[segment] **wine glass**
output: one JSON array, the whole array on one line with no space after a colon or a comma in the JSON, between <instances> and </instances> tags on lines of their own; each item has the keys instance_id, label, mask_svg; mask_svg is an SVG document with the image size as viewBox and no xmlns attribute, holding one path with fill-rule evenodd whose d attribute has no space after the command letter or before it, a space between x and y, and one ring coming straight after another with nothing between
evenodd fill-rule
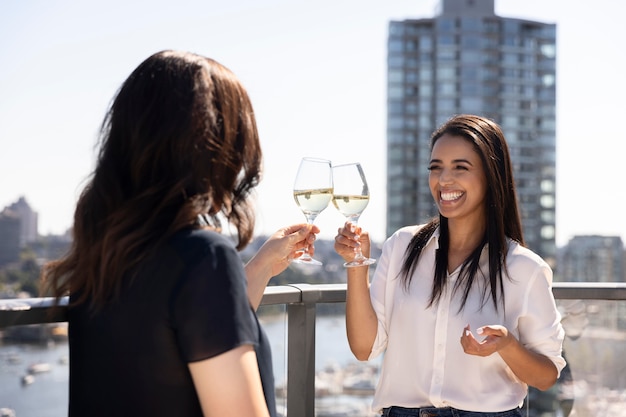
<instances>
[{"instance_id":1,"label":"wine glass","mask_svg":"<svg viewBox=\"0 0 626 417\"><path fill-rule=\"evenodd\" d=\"M333 182L331 161L323 159L305 157L301 160L296 177L293 190L295 201L306 217L307 223L313 224L316 218L329 204L333 195ZM293 259L293 262L317 265L323 265L320 261L313 259L309 254L307 245L302 256Z\"/></svg>"},{"instance_id":2,"label":"wine glass","mask_svg":"<svg viewBox=\"0 0 626 417\"><path fill-rule=\"evenodd\" d=\"M369 202L369 191L364 172L360 163L350 163L348 164L338 165L333 167L333 181L334 185L333 198L333 203L337 210L347 218L353 225L353 231L356 229L359 218ZM355 255L354 260L344 263L344 267L355 267L373 264L377 260L363 256L360 246L355 250Z\"/></svg>"}]
</instances>

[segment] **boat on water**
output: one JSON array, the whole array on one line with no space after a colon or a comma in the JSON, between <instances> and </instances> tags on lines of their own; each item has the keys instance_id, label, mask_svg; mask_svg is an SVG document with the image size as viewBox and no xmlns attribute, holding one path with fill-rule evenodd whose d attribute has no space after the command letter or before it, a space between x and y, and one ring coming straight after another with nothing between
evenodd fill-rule
<instances>
[{"instance_id":1,"label":"boat on water","mask_svg":"<svg viewBox=\"0 0 626 417\"><path fill-rule=\"evenodd\" d=\"M32 363L27 369L27 372L32 375L42 373L48 372L51 370L51 366L49 363L43 362Z\"/></svg>"},{"instance_id":2,"label":"boat on water","mask_svg":"<svg viewBox=\"0 0 626 417\"><path fill-rule=\"evenodd\" d=\"M23 386L27 386L33 383L35 380L34 376L31 374L25 374L27 375L23 375L20 379L22 387Z\"/></svg>"},{"instance_id":3,"label":"boat on water","mask_svg":"<svg viewBox=\"0 0 626 417\"><path fill-rule=\"evenodd\" d=\"M16 414L14 410L10 408L0 408L0 417L16 417Z\"/></svg>"}]
</instances>

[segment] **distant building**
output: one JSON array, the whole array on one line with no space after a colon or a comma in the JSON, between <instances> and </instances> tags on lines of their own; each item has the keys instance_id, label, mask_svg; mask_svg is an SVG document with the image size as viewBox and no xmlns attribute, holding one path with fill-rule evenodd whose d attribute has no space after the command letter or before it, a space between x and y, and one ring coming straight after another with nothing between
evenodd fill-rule
<instances>
[{"instance_id":1,"label":"distant building","mask_svg":"<svg viewBox=\"0 0 626 417\"><path fill-rule=\"evenodd\" d=\"M427 221L437 213L428 185L429 141L431 133L441 124L455 114L470 113L488 117L501 125L509 144L520 205L524 235L527 245L553 265L556 257L555 223L556 201L556 25L495 15L494 0L441 0L436 17L389 22L387 68L387 236L401 226Z\"/></svg>"},{"instance_id":2,"label":"distant building","mask_svg":"<svg viewBox=\"0 0 626 417\"><path fill-rule=\"evenodd\" d=\"M0 268L8 264L19 261L20 253L20 226L21 222L18 214L8 209L4 209L0 214Z\"/></svg>"},{"instance_id":3,"label":"distant building","mask_svg":"<svg viewBox=\"0 0 626 417\"><path fill-rule=\"evenodd\" d=\"M28 243L34 242L38 240L38 214L34 211L32 209L23 196L18 199L18 201L5 208L16 213L20 220L20 229L19 242L21 248L26 247Z\"/></svg>"},{"instance_id":4,"label":"distant building","mask_svg":"<svg viewBox=\"0 0 626 417\"><path fill-rule=\"evenodd\" d=\"M621 237L617 236L584 235L582 236L574 236L562 250L558 267L560 280L576 282L625 282L624 259L624 246Z\"/></svg>"},{"instance_id":5,"label":"distant building","mask_svg":"<svg viewBox=\"0 0 626 417\"><path fill-rule=\"evenodd\" d=\"M38 241L29 245L30 247L35 253L39 262L44 262L55 259L58 259L62 257L67 253L71 246L72 240L71 234L67 233L63 235L54 235L40 236Z\"/></svg>"}]
</instances>

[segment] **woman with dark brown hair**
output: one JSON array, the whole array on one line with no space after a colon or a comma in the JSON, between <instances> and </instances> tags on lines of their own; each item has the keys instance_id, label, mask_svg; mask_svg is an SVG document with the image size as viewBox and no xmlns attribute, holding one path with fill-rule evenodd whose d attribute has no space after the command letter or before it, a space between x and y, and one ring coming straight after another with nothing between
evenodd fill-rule
<instances>
[{"instance_id":1,"label":"woman with dark brown hair","mask_svg":"<svg viewBox=\"0 0 626 417\"><path fill-rule=\"evenodd\" d=\"M367 266L348 269L346 320L348 339L352 351L359 360L368 360L384 353L383 364L372 407L384 416L497 417L518 417L529 385L544 390L552 386L565 365L562 355L563 331L551 289L552 270L540 257L525 247L508 147L500 127L489 119L472 115L457 115L444 124L432 134L429 186L440 215L425 224L401 228L387 239L370 287ZM360 246L367 257L371 244L367 233L347 223L336 235L335 249L346 260L351 258L355 247Z\"/></svg>"},{"instance_id":2,"label":"woman with dark brown hair","mask_svg":"<svg viewBox=\"0 0 626 417\"><path fill-rule=\"evenodd\" d=\"M102 125L98 163L78 202L75 211L72 248L64 258L51 263L44 269L45 288L58 298L69 294L70 385L69 416L206 416L221 415L276 416L270 347L255 313L269 278L283 271L304 246L312 243L319 229L301 223L276 231L244 268L237 250L245 247L252 237L255 224L250 195L261 178L262 156L254 114L247 92L232 72L214 60L196 54L166 50L150 56L134 70L120 88ZM232 225L237 231L237 244L220 234L222 220Z\"/></svg>"}]
</instances>

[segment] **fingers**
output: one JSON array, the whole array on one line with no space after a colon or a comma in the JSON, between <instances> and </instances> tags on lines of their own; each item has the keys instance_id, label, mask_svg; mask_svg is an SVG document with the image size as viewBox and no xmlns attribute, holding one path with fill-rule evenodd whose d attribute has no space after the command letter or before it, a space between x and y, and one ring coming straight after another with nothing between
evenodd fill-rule
<instances>
[{"instance_id":1,"label":"fingers","mask_svg":"<svg viewBox=\"0 0 626 417\"><path fill-rule=\"evenodd\" d=\"M473 344L474 343L478 343L475 338L470 329L470 325L467 325L463 330L460 340L465 352L467 353L469 346Z\"/></svg>"},{"instance_id":2,"label":"fingers","mask_svg":"<svg viewBox=\"0 0 626 417\"><path fill-rule=\"evenodd\" d=\"M465 325L464 331L462 337L463 340L463 337L472 337L473 339L473 335L470 328L470 327L469 323L466 327Z\"/></svg>"},{"instance_id":3,"label":"fingers","mask_svg":"<svg viewBox=\"0 0 626 417\"><path fill-rule=\"evenodd\" d=\"M341 249L341 247L346 247L353 250L359 246L360 246L359 235L351 232L345 228L338 229L338 233L335 238L335 247Z\"/></svg>"},{"instance_id":4,"label":"fingers","mask_svg":"<svg viewBox=\"0 0 626 417\"><path fill-rule=\"evenodd\" d=\"M320 232L319 226L305 223L292 224L294 225L287 226L277 232L278 234L282 234L283 236L287 236L296 234L297 235L301 235L300 239L305 238L303 237L310 233L316 234Z\"/></svg>"},{"instance_id":5,"label":"fingers","mask_svg":"<svg viewBox=\"0 0 626 417\"><path fill-rule=\"evenodd\" d=\"M347 221L342 228L338 229L338 234L342 235L346 238L355 242L359 242L361 235L363 232L362 228L349 221Z\"/></svg>"},{"instance_id":6,"label":"fingers","mask_svg":"<svg viewBox=\"0 0 626 417\"><path fill-rule=\"evenodd\" d=\"M353 259L356 250L361 244L359 240L359 235L351 230L351 226L352 226L350 222L346 222L342 228L338 228L334 246L335 251L346 261ZM360 230L355 230L356 232L360 232Z\"/></svg>"},{"instance_id":7,"label":"fingers","mask_svg":"<svg viewBox=\"0 0 626 417\"><path fill-rule=\"evenodd\" d=\"M316 241L316 236L320 231L318 226L305 223L301 223L299 224L295 224L282 229L283 236L286 236L291 246L297 250L302 250L306 246L311 245Z\"/></svg>"},{"instance_id":8,"label":"fingers","mask_svg":"<svg viewBox=\"0 0 626 417\"><path fill-rule=\"evenodd\" d=\"M463 330L460 340L462 346L465 353L478 356L488 356L498 351L507 342L508 330L503 326L497 325L483 326L476 329L476 334L484 338L481 341L477 340L471 330L468 324Z\"/></svg>"},{"instance_id":9,"label":"fingers","mask_svg":"<svg viewBox=\"0 0 626 417\"><path fill-rule=\"evenodd\" d=\"M294 251L299 253L301 255L306 248L312 257L314 250L314 243L316 240L316 234L309 234L301 238L300 238L294 243L293 247Z\"/></svg>"},{"instance_id":10,"label":"fingers","mask_svg":"<svg viewBox=\"0 0 626 417\"><path fill-rule=\"evenodd\" d=\"M498 325L486 325L488 326L483 326L477 329L477 334L485 337L489 336L493 336L502 337L507 335L508 331L504 326Z\"/></svg>"},{"instance_id":11,"label":"fingers","mask_svg":"<svg viewBox=\"0 0 626 417\"><path fill-rule=\"evenodd\" d=\"M481 356L488 356L492 354L495 350L488 344L486 340L480 342L476 340L472 332L466 327L464 330L460 340L462 346L465 353L470 355Z\"/></svg>"},{"instance_id":12,"label":"fingers","mask_svg":"<svg viewBox=\"0 0 626 417\"><path fill-rule=\"evenodd\" d=\"M318 226L305 223L301 223L288 226L278 231L275 236L282 244L288 246L290 251L289 258L296 258L302 255L302 252L305 248L311 255L315 252L313 245L320 230ZM335 250L345 259L352 259L355 251L364 241L365 247L369 250L369 234L363 231L361 227L349 221L347 221L342 228L339 228L335 239Z\"/></svg>"}]
</instances>

